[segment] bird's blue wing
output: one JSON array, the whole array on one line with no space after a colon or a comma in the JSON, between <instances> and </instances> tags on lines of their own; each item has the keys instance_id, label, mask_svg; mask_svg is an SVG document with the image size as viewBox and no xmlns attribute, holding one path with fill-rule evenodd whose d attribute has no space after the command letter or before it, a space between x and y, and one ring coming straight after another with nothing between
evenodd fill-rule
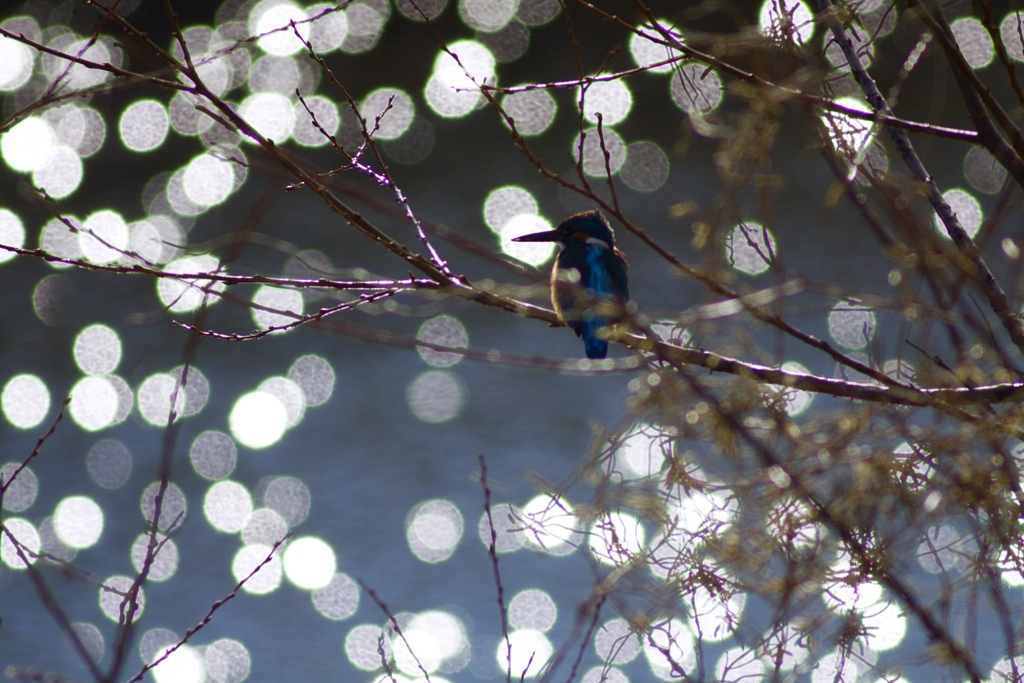
<instances>
[{"instance_id":1,"label":"bird's blue wing","mask_svg":"<svg viewBox=\"0 0 1024 683\"><path fill-rule=\"evenodd\" d=\"M613 322L607 315L600 315L593 311L580 311L577 304L582 305L588 297L580 297L579 287L586 288L598 296L624 301L628 299L627 267L625 259L618 250L611 251L596 245L569 247L560 254L556 272L574 270L579 273L578 286L559 279L557 275L553 278L553 302L564 322L569 326L584 340L587 358L606 358L608 349L608 340L599 338L597 330Z\"/></svg>"},{"instance_id":2,"label":"bird's blue wing","mask_svg":"<svg viewBox=\"0 0 1024 683\"><path fill-rule=\"evenodd\" d=\"M587 250L586 263L580 284L602 297L621 297L625 281L620 259L611 251L597 246L589 246ZM599 337L597 331L611 322L606 315L583 314L578 333L584 341L587 358L606 358L608 349L608 341Z\"/></svg>"}]
</instances>

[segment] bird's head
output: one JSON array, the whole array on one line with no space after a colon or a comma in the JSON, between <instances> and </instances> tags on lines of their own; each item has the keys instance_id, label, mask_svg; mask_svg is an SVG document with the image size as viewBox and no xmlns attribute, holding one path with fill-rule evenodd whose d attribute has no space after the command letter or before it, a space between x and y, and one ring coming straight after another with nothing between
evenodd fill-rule
<instances>
[{"instance_id":1,"label":"bird's head","mask_svg":"<svg viewBox=\"0 0 1024 683\"><path fill-rule=\"evenodd\" d=\"M516 242L558 242L566 246L597 246L607 249L614 249L614 238L613 231L607 220L600 211L593 210L575 214L561 222L554 230L524 235L512 239Z\"/></svg>"}]
</instances>

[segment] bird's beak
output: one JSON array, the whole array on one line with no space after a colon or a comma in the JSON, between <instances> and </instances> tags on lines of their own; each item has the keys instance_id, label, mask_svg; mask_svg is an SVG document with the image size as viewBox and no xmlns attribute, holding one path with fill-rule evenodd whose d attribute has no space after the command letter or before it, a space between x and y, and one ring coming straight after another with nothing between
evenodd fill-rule
<instances>
[{"instance_id":1,"label":"bird's beak","mask_svg":"<svg viewBox=\"0 0 1024 683\"><path fill-rule=\"evenodd\" d=\"M513 238L512 241L517 242L555 242L562 241L563 237L559 232L554 230L528 234Z\"/></svg>"}]
</instances>

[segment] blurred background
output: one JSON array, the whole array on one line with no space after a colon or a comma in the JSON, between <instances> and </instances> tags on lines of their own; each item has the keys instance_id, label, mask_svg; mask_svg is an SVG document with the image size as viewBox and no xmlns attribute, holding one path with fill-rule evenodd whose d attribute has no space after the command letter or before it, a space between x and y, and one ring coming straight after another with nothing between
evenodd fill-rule
<instances>
[{"instance_id":1,"label":"blurred background","mask_svg":"<svg viewBox=\"0 0 1024 683\"><path fill-rule=\"evenodd\" d=\"M192 338L175 320L226 334L250 334L356 296L326 289L219 284L202 314L203 292L170 279L102 272L1 252L0 378L2 400L0 472L9 480L72 396L64 418L3 496L4 523L27 547L49 555L36 563L87 650L105 669L112 662L120 596L143 565L163 449L173 449L160 529L170 532L144 587L144 607L120 679L128 679L196 624L290 532L291 540L202 630L150 675L161 681L379 680L378 638L388 619L357 582L371 588L397 618L420 662L394 641L395 680L504 680L505 651L478 460L486 459L516 676L535 676L547 655L571 640L578 609L607 571L608 540L566 512L595 496L576 468L607 429L622 435L614 460L626 479L660 471L658 440L627 407L645 373L580 363L582 343L567 330L449 297L402 293L259 339ZM339 197L387 233L423 253L393 189L356 165L380 169L372 149L346 159L310 123L306 107L351 155L364 142L350 100L364 115L392 178L454 272L513 292L545 307L552 252L508 240L552 226L595 203L542 176L510 137L507 124L464 75L505 89L494 94L544 167L573 182L583 128L583 177L601 197L611 198L596 129L599 120L621 212L686 264L726 269L741 290L781 283L736 228L743 225L807 281L836 281L848 292L888 293L892 263L880 258L874 237L839 195L803 103L782 103L756 124L738 115L749 107L748 85L700 65L650 67L673 53L578 5L550 0L433 0L419 4L429 22L406 0L357 0L334 12L326 4L228 2L174 3L191 55L209 88L307 169L340 172L324 180ZM208 272L225 259L232 274L315 279L406 278L410 267L354 230L252 144L198 111L192 95L57 58L5 36L0 41L3 111L0 243L115 267L146 261L175 273ZM30 679L33 669L85 681L91 674L38 598L15 547L5 537L0 548L0 664L11 678ZM162 68L160 60L87 3L33 1L0 10L0 28L54 50L139 73ZM902 339L874 333L893 320L810 288L786 310L790 323L878 364L899 357ZM617 243L631 257L630 290L641 314L678 336L682 313L713 299L615 221ZM588 682L671 679L662 655L610 607L600 614L574 674ZM960 142L924 137L919 151L964 220L971 215L975 234L995 205L1004 180L988 156ZM791 363L830 377L830 362L765 329L727 319L690 333L707 349L719 339L761 352L758 362ZM876 35L872 70L890 84L922 29L887 4L858 6L865 31ZM965 125L962 109L948 106L949 70L926 60L901 87L900 116L951 126ZM764 605L753 595L732 605L704 635L707 676L761 633ZM779 6L751 2L689 11L684 24L695 31L780 35ZM795 65L832 71L827 33L794 1ZM116 11L162 49L179 56L162 3L121 2ZM746 169L730 167L729 145L741 132L765 143L767 157ZM507 505L541 514L551 524L546 534L514 532ZM925 647L922 634L904 628L874 650L905 655ZM172 442L166 429L171 392L186 360L191 368ZM491 353L492 363L386 340L419 340ZM343 93L283 25L313 17L297 28L326 62ZM581 116L576 78L652 67L589 86ZM632 2L604 6L631 26L648 21ZM48 93L59 78L57 93L86 92L14 118ZM675 1L649 5L668 28L682 21ZM728 503L694 500L693 515L727 514ZM633 519L629 542L641 547L655 528ZM572 484L554 508L541 481ZM971 6L946 8L970 37ZM510 354L539 359L534 367L502 362ZM835 79L836 96L854 95L847 79ZM870 141L863 126L846 120L859 143ZM875 146L873 164L897 164ZM823 410L834 403L818 399L798 410ZM826 669L791 669L804 680ZM462 69L441 49L440 41L461 57ZM540 358L566 360L553 372ZM997 240L981 245L1001 257Z\"/></svg>"}]
</instances>

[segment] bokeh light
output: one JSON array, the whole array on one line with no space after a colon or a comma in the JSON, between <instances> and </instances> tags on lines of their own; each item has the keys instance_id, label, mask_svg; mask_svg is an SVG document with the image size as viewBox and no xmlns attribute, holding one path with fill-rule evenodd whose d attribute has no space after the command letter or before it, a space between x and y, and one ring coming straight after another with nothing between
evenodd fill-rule
<instances>
[{"instance_id":1,"label":"bokeh light","mask_svg":"<svg viewBox=\"0 0 1024 683\"><path fill-rule=\"evenodd\" d=\"M220 298L215 295L224 289L224 283L200 279L174 279L167 277L157 279L157 291L160 302L172 312L181 313L193 311L199 308L204 302L208 305L214 303ZM201 255L197 256L188 256L169 263L165 268L168 273L198 275L216 272L219 267L218 261L210 255Z\"/></svg>"},{"instance_id":2,"label":"bokeh light","mask_svg":"<svg viewBox=\"0 0 1024 683\"><path fill-rule=\"evenodd\" d=\"M447 118L461 117L483 104L484 99L479 90L481 84L496 85L495 62L493 54L479 42L470 40L463 40L452 43L449 47L450 52L440 52L435 59L433 73L426 86L425 97L429 106L440 116ZM452 53L458 57L458 62L453 58Z\"/></svg>"},{"instance_id":3,"label":"bokeh light","mask_svg":"<svg viewBox=\"0 0 1024 683\"><path fill-rule=\"evenodd\" d=\"M646 539L646 533L638 518L626 512L612 512L595 522L591 530L589 545L591 552L601 564L626 565L643 549Z\"/></svg>"},{"instance_id":4,"label":"bokeh light","mask_svg":"<svg viewBox=\"0 0 1024 683\"><path fill-rule=\"evenodd\" d=\"M115 623L120 623L125 616L129 615L136 619L140 618L143 614L146 600L144 587L132 590L133 580L127 576L114 575L103 581L99 589L99 605L102 612L106 617ZM125 598L133 595L135 608L133 612Z\"/></svg>"},{"instance_id":5,"label":"bokeh light","mask_svg":"<svg viewBox=\"0 0 1024 683\"><path fill-rule=\"evenodd\" d=\"M527 629L511 632L508 639L511 649L511 657L509 657L508 647L504 641L500 642L495 653L499 667L503 670L510 669L515 676L523 678L532 678L538 675L554 651L553 646L548 638L541 632Z\"/></svg>"},{"instance_id":6,"label":"bokeh light","mask_svg":"<svg viewBox=\"0 0 1024 683\"><path fill-rule=\"evenodd\" d=\"M133 461L130 451L119 441L111 439L105 439L97 443L90 449L86 458L87 469L94 482L103 488L111 490L119 488L125 484L131 476Z\"/></svg>"},{"instance_id":7,"label":"bokeh light","mask_svg":"<svg viewBox=\"0 0 1024 683\"><path fill-rule=\"evenodd\" d=\"M19 374L9 379L4 386L0 399L0 404L7 419L14 427L21 429L32 429L41 423L48 413L50 405L50 393L45 383L38 376L26 374Z\"/></svg>"},{"instance_id":8,"label":"bokeh light","mask_svg":"<svg viewBox=\"0 0 1024 683\"><path fill-rule=\"evenodd\" d=\"M358 608L361 588L346 574L338 573L333 576L327 584L312 591L311 598L314 606L321 615L328 619L338 621L346 619L354 615Z\"/></svg>"},{"instance_id":9,"label":"bokeh light","mask_svg":"<svg viewBox=\"0 0 1024 683\"><path fill-rule=\"evenodd\" d=\"M736 270L752 276L767 271L774 259L775 240L771 231L758 223L750 221L745 221L734 226L726 241L726 257Z\"/></svg>"},{"instance_id":10,"label":"bokeh light","mask_svg":"<svg viewBox=\"0 0 1024 683\"><path fill-rule=\"evenodd\" d=\"M1024 61L1024 32L1021 27L1024 25L1024 12L1018 11L1010 11L999 24L999 33L1009 57L1015 61Z\"/></svg>"},{"instance_id":11,"label":"bokeh light","mask_svg":"<svg viewBox=\"0 0 1024 683\"><path fill-rule=\"evenodd\" d=\"M551 629L557 618L557 606L549 594L541 589L526 589L514 595L508 605L508 615L509 625L514 629L530 629L542 632L546 632Z\"/></svg>"},{"instance_id":12,"label":"bokeh light","mask_svg":"<svg viewBox=\"0 0 1024 683\"><path fill-rule=\"evenodd\" d=\"M206 493L203 505L203 511L207 521L212 527L218 531L226 533L237 533L243 529L253 511L253 503L251 494L243 485L232 481L217 481Z\"/></svg>"},{"instance_id":13,"label":"bokeh light","mask_svg":"<svg viewBox=\"0 0 1024 683\"><path fill-rule=\"evenodd\" d=\"M288 372L288 378L297 384L303 394L307 406L317 406L326 403L333 393L335 381L335 376L332 366L323 358L316 355L308 355L299 358L293 363Z\"/></svg>"},{"instance_id":14,"label":"bokeh light","mask_svg":"<svg viewBox=\"0 0 1024 683\"><path fill-rule=\"evenodd\" d=\"M236 581L241 581L255 572L246 582L243 586L243 590L249 593L259 595L270 593L279 587L282 577L282 569L279 554L275 553L268 563L263 564L271 552L273 546L261 544L250 544L242 547L235 555L232 565L232 572Z\"/></svg>"},{"instance_id":15,"label":"bokeh light","mask_svg":"<svg viewBox=\"0 0 1024 683\"><path fill-rule=\"evenodd\" d=\"M104 517L102 509L94 500L85 496L70 496L61 501L54 512L54 527L58 536L63 543L75 549L87 548L96 544L102 534L104 525Z\"/></svg>"},{"instance_id":16,"label":"bokeh light","mask_svg":"<svg viewBox=\"0 0 1024 683\"><path fill-rule=\"evenodd\" d=\"M25 44L5 36L0 36L0 64L6 65L0 73L0 91L12 91L16 90L25 84L31 76L34 62L34 56L30 49ZM9 18L5 23L10 29L12 22ZM26 35L31 35L34 31L23 31ZM28 19L22 16L21 20Z\"/></svg>"},{"instance_id":17,"label":"bokeh light","mask_svg":"<svg viewBox=\"0 0 1024 683\"><path fill-rule=\"evenodd\" d=\"M280 440L288 426L287 410L278 397L262 391L255 391L243 395L236 400L229 417L229 424L232 436L239 443L249 448L256 449L267 448Z\"/></svg>"},{"instance_id":18,"label":"bokeh light","mask_svg":"<svg viewBox=\"0 0 1024 683\"><path fill-rule=\"evenodd\" d=\"M425 321L420 327L417 333L417 340L433 344L454 348L468 348L468 334L462 323L455 317L448 315L441 315ZM440 351L425 347L418 347L417 350L421 358L430 365L436 367L449 367L459 363L464 357L460 353Z\"/></svg>"},{"instance_id":19,"label":"bokeh light","mask_svg":"<svg viewBox=\"0 0 1024 683\"><path fill-rule=\"evenodd\" d=\"M448 421L456 417L461 411L465 402L465 388L458 376L446 371L435 370L422 373L414 379L407 389L406 398L409 407L414 416L425 423L439 423Z\"/></svg>"},{"instance_id":20,"label":"bokeh light","mask_svg":"<svg viewBox=\"0 0 1024 683\"><path fill-rule=\"evenodd\" d=\"M295 122L295 112L292 105L286 97L272 92L262 92L251 95L242 101L239 111L240 115L246 120L259 135L278 144L285 142L291 135Z\"/></svg>"},{"instance_id":21,"label":"bokeh light","mask_svg":"<svg viewBox=\"0 0 1024 683\"><path fill-rule=\"evenodd\" d=\"M17 518L5 518L4 523L4 530L0 537L0 561L9 568L17 570L25 569L27 564L36 564L36 554L40 551L41 545L39 533L35 525L25 519Z\"/></svg>"},{"instance_id":22,"label":"bokeh light","mask_svg":"<svg viewBox=\"0 0 1024 683\"><path fill-rule=\"evenodd\" d=\"M534 266L538 266L550 260L555 252L555 246L553 242L514 242L514 238L529 234L553 230L551 223L541 216L533 213L521 213L508 218L501 229L501 248L504 253L523 262Z\"/></svg>"},{"instance_id":23,"label":"bokeh light","mask_svg":"<svg viewBox=\"0 0 1024 683\"><path fill-rule=\"evenodd\" d=\"M592 124L597 124L599 116L603 125L616 125L626 118L632 107L632 95L624 80L618 79L609 81L595 81L582 88L580 95L583 99L583 115L585 120Z\"/></svg>"},{"instance_id":24,"label":"bokeh light","mask_svg":"<svg viewBox=\"0 0 1024 683\"><path fill-rule=\"evenodd\" d=\"M330 144L329 136L337 134L341 121L337 107L331 100L318 96L304 98L305 106L297 102L294 107L294 115L295 124L292 133L293 140L300 145L308 147L316 147Z\"/></svg>"},{"instance_id":25,"label":"bokeh light","mask_svg":"<svg viewBox=\"0 0 1024 683\"><path fill-rule=\"evenodd\" d=\"M527 189L517 186L503 186L490 192L485 200L483 213L485 222L494 233L500 234L509 220L520 214L537 214L538 206L536 199Z\"/></svg>"},{"instance_id":26,"label":"bokeh light","mask_svg":"<svg viewBox=\"0 0 1024 683\"><path fill-rule=\"evenodd\" d=\"M308 515L311 501L311 495L309 489L304 482L295 477L287 476L279 476L272 479L265 488L263 498L263 504L278 513L289 526L296 526L302 523Z\"/></svg>"},{"instance_id":27,"label":"bokeh light","mask_svg":"<svg viewBox=\"0 0 1024 683\"><path fill-rule=\"evenodd\" d=\"M288 532L288 525L284 518L274 510L267 508L260 508L253 511L242 531L242 539L245 544L257 544L272 545L285 538Z\"/></svg>"},{"instance_id":28,"label":"bokeh light","mask_svg":"<svg viewBox=\"0 0 1024 683\"><path fill-rule=\"evenodd\" d=\"M545 495L538 495L522 507L519 517L525 538L529 547L554 555L566 555L575 551L583 539L583 535L571 505L563 498L555 499Z\"/></svg>"},{"instance_id":29,"label":"bokeh light","mask_svg":"<svg viewBox=\"0 0 1024 683\"><path fill-rule=\"evenodd\" d=\"M492 531L493 529L495 551L499 553L508 553L520 549L527 542L520 528L520 524L516 521L516 510L508 503L492 505L491 511L490 522L486 513L482 514L478 523L478 535L484 546L489 548L492 541Z\"/></svg>"},{"instance_id":30,"label":"bokeh light","mask_svg":"<svg viewBox=\"0 0 1024 683\"><path fill-rule=\"evenodd\" d=\"M163 486L158 482L154 482L144 490L140 501L140 506L146 521L152 523L156 517L157 499L161 491L163 492L160 502L160 514L156 525L161 531L166 531L181 524L187 512L187 501L181 489L173 483Z\"/></svg>"},{"instance_id":31,"label":"bokeh light","mask_svg":"<svg viewBox=\"0 0 1024 683\"><path fill-rule=\"evenodd\" d=\"M383 649L383 656L385 660L389 659L391 654L391 643L389 638L382 638L383 632L380 626L369 624L361 624L350 630L345 639L344 647L349 663L363 671L375 671L381 667L382 654L378 654L378 648Z\"/></svg>"},{"instance_id":32,"label":"bokeh light","mask_svg":"<svg viewBox=\"0 0 1024 683\"><path fill-rule=\"evenodd\" d=\"M83 221L82 230L79 234L79 242L82 253L85 258L99 264L103 264L117 261L128 247L128 227L122 216L113 210L101 210L90 215Z\"/></svg>"},{"instance_id":33,"label":"bokeh light","mask_svg":"<svg viewBox=\"0 0 1024 683\"><path fill-rule=\"evenodd\" d=\"M963 167L964 176L975 190L988 194L995 194L1001 189L1008 173L989 152L981 147L972 146L967 152L964 158Z\"/></svg>"},{"instance_id":34,"label":"bokeh light","mask_svg":"<svg viewBox=\"0 0 1024 683\"><path fill-rule=\"evenodd\" d=\"M829 315L828 321L830 334L836 342L850 349L861 349L868 345L873 338L876 326L875 313L869 308L855 304L840 302L834 306Z\"/></svg>"},{"instance_id":35,"label":"bokeh light","mask_svg":"<svg viewBox=\"0 0 1024 683\"><path fill-rule=\"evenodd\" d=\"M807 43L813 34L815 25L810 10L802 0L765 0L761 8L759 16L759 24L761 32L767 37L782 42L793 42L799 44Z\"/></svg>"},{"instance_id":36,"label":"bokeh light","mask_svg":"<svg viewBox=\"0 0 1024 683\"><path fill-rule=\"evenodd\" d=\"M174 398L174 416L181 417L186 399L186 393L173 376L167 373L156 373L144 379L140 385L137 394L137 404L140 416L146 423L159 427L166 426L171 418L171 402Z\"/></svg>"},{"instance_id":37,"label":"bokeh light","mask_svg":"<svg viewBox=\"0 0 1024 683\"><path fill-rule=\"evenodd\" d=\"M121 140L127 149L138 152L150 151L160 146L166 138L170 123L169 117L165 106L156 100L139 100L130 105L124 110L119 123L119 129Z\"/></svg>"},{"instance_id":38,"label":"bokeh light","mask_svg":"<svg viewBox=\"0 0 1024 683\"><path fill-rule=\"evenodd\" d=\"M234 186L234 176L231 166L231 162L226 161L208 154L202 154L193 158L185 168L183 180L184 190L190 201L202 208L213 206L221 203L228 197Z\"/></svg>"},{"instance_id":39,"label":"bokeh light","mask_svg":"<svg viewBox=\"0 0 1024 683\"><path fill-rule=\"evenodd\" d=\"M961 226L971 238L975 237L980 229L984 218L980 204L976 198L967 191L960 189L952 189L943 193L943 199L948 203L950 208L956 216ZM937 232L941 235L948 238L949 234L944 224L937 213L933 213L933 224Z\"/></svg>"},{"instance_id":40,"label":"bokeh light","mask_svg":"<svg viewBox=\"0 0 1024 683\"><path fill-rule=\"evenodd\" d=\"M25 232L23 224L20 218L15 214L7 209L0 208L0 245L20 248L24 247L25 241ZM0 249L0 263L4 263L14 258L15 254L12 252Z\"/></svg>"},{"instance_id":41,"label":"bokeh light","mask_svg":"<svg viewBox=\"0 0 1024 683\"><path fill-rule=\"evenodd\" d=\"M48 122L40 117L28 117L16 124L0 138L0 151L6 164L14 171L30 172L41 168L48 160L56 144L56 135Z\"/></svg>"},{"instance_id":42,"label":"bokeh light","mask_svg":"<svg viewBox=\"0 0 1024 683\"><path fill-rule=\"evenodd\" d=\"M663 30L672 32L673 28L673 22L659 18L654 25L643 25L638 32L631 34L629 41L629 50L632 57L637 66L645 69L650 73L667 73L673 70L673 63L661 64L668 60L681 57L680 53L668 45L664 45L665 39L661 32ZM681 36L673 32L673 37L681 42Z\"/></svg>"},{"instance_id":43,"label":"bokeh light","mask_svg":"<svg viewBox=\"0 0 1024 683\"><path fill-rule=\"evenodd\" d=\"M574 160L580 160L580 151L582 146L582 161L580 162L583 172L590 177L605 178L610 174L615 175L623 165L626 155L626 146L622 138L613 130L606 128L599 129L593 128L584 131L582 138L578 135L574 138L571 149Z\"/></svg>"},{"instance_id":44,"label":"bokeh light","mask_svg":"<svg viewBox=\"0 0 1024 683\"><path fill-rule=\"evenodd\" d=\"M296 383L285 377L270 377L262 382L258 387L258 391L266 393L277 398L285 408L288 428L294 427L301 421L305 411L305 399L302 391Z\"/></svg>"},{"instance_id":45,"label":"bokeh light","mask_svg":"<svg viewBox=\"0 0 1024 683\"><path fill-rule=\"evenodd\" d=\"M633 630L625 619L616 618L605 622L595 634L594 639L594 647L599 656L608 664L626 664L634 660L641 651L641 641L637 633Z\"/></svg>"},{"instance_id":46,"label":"bokeh light","mask_svg":"<svg viewBox=\"0 0 1024 683\"><path fill-rule=\"evenodd\" d=\"M190 449L190 456L193 466L197 473L209 480L218 480L229 476L235 468L236 456L236 450L234 442L228 435L218 431L205 431L195 438Z\"/></svg>"},{"instance_id":47,"label":"bokeh light","mask_svg":"<svg viewBox=\"0 0 1024 683\"><path fill-rule=\"evenodd\" d=\"M112 328L101 324L96 324L85 328L77 336L74 343L73 352L78 367L85 373L91 375L100 375L112 372L116 369L120 361L122 351L120 338Z\"/></svg>"},{"instance_id":48,"label":"bokeh light","mask_svg":"<svg viewBox=\"0 0 1024 683\"><path fill-rule=\"evenodd\" d=\"M393 140L399 138L409 129L415 115L415 106L410 96L401 90L393 88L382 88L369 93L364 99L360 108L362 115L367 121L368 131L376 138L387 140Z\"/></svg>"},{"instance_id":49,"label":"bokeh light","mask_svg":"<svg viewBox=\"0 0 1024 683\"><path fill-rule=\"evenodd\" d=\"M965 17L952 22L950 26L956 42L966 62L974 69L984 68L991 63L995 55L995 49L992 39L987 30L978 19L971 17Z\"/></svg>"},{"instance_id":50,"label":"bokeh light","mask_svg":"<svg viewBox=\"0 0 1024 683\"><path fill-rule=\"evenodd\" d=\"M640 192L653 192L664 186L668 177L670 165L667 155L655 142L640 141L629 145L627 151L626 160L620 172L621 177L626 184L633 189Z\"/></svg>"},{"instance_id":51,"label":"bokeh light","mask_svg":"<svg viewBox=\"0 0 1024 683\"><path fill-rule=\"evenodd\" d=\"M0 475L2 479L4 490L3 501L3 509L15 512L21 512L31 507L35 501L39 491L38 480L30 467L20 463L10 462L0 468Z\"/></svg>"},{"instance_id":52,"label":"bokeh light","mask_svg":"<svg viewBox=\"0 0 1024 683\"><path fill-rule=\"evenodd\" d=\"M87 377L80 380L70 390L71 402L69 408L69 413L73 420L82 428L88 431L97 431L110 426L117 421L119 405L119 396L116 388L109 377Z\"/></svg>"},{"instance_id":53,"label":"bokeh light","mask_svg":"<svg viewBox=\"0 0 1024 683\"><path fill-rule=\"evenodd\" d=\"M461 0L458 4L459 15L463 22L473 29L484 32L494 32L503 28L515 15L519 4L519 0Z\"/></svg>"},{"instance_id":54,"label":"bokeh light","mask_svg":"<svg viewBox=\"0 0 1024 683\"><path fill-rule=\"evenodd\" d=\"M255 323L262 329L268 329L286 326L294 323L303 313L304 300L300 292L294 289L269 286L265 285L257 289L253 297L252 317Z\"/></svg>"},{"instance_id":55,"label":"bokeh light","mask_svg":"<svg viewBox=\"0 0 1024 683\"><path fill-rule=\"evenodd\" d=\"M406 537L411 551L421 561L433 564L444 561L451 557L462 537L463 529L463 518L458 509L450 502L443 500L434 500L419 504L410 511L406 519Z\"/></svg>"},{"instance_id":56,"label":"bokeh light","mask_svg":"<svg viewBox=\"0 0 1024 683\"><path fill-rule=\"evenodd\" d=\"M298 6L289 2L281 2L277 0L268 0L257 5L252 9L249 18L249 34L260 36L257 42L258 47L269 54L280 55L290 55L304 49L303 40L308 39L310 24L305 22L306 16L304 11Z\"/></svg>"},{"instance_id":57,"label":"bokeh light","mask_svg":"<svg viewBox=\"0 0 1024 683\"><path fill-rule=\"evenodd\" d=\"M530 89L510 93L500 100L506 115L514 122L516 131L524 136L537 136L546 132L554 120L557 109L556 101L547 90L539 89Z\"/></svg>"},{"instance_id":58,"label":"bokeh light","mask_svg":"<svg viewBox=\"0 0 1024 683\"><path fill-rule=\"evenodd\" d=\"M148 570L147 579L154 581L166 581L174 577L179 566L179 554L176 541L161 534L156 534L155 538L147 534L140 534L136 539L132 547L131 556L133 566L137 572L142 572L148 562ZM149 555L151 546L153 554Z\"/></svg>"},{"instance_id":59,"label":"bokeh light","mask_svg":"<svg viewBox=\"0 0 1024 683\"><path fill-rule=\"evenodd\" d=\"M239 641L228 638L222 638L212 643L206 648L205 655L206 670L210 678L217 683L241 683L248 678L251 668L251 656L249 650Z\"/></svg>"},{"instance_id":60,"label":"bokeh light","mask_svg":"<svg viewBox=\"0 0 1024 683\"><path fill-rule=\"evenodd\" d=\"M320 589L329 585L334 578L337 562L333 549L324 541L316 537L308 536L292 540L285 549L283 565L286 577L300 589L311 590Z\"/></svg>"}]
</instances>

